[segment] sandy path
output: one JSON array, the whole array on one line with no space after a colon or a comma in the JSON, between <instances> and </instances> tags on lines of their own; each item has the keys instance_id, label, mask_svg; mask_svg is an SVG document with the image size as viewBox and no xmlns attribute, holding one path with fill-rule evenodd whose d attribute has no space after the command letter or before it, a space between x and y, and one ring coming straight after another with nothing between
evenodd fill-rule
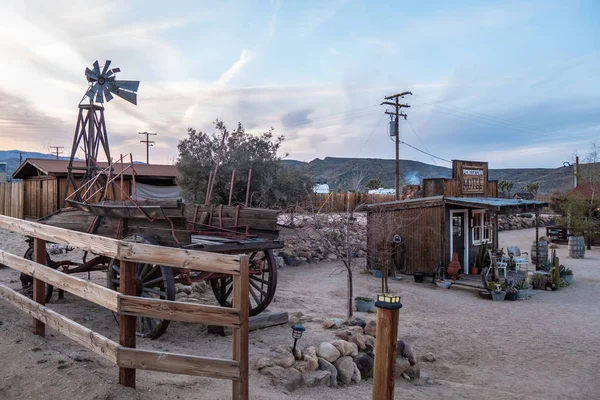
<instances>
[{"instance_id":1,"label":"sandy path","mask_svg":"<svg viewBox=\"0 0 600 400\"><path fill-rule=\"evenodd\" d=\"M399 334L421 354L432 351L438 359L433 363L423 362L421 368L435 380L433 386L418 386L399 379L396 385L396 399L597 399L600 392L600 306L596 297L600 286L600 248L588 253L583 261L566 258L566 246L560 246L558 252L561 262L576 271L575 283L565 290L538 294L529 301L496 303L479 299L473 290L456 288L446 290L412 282L409 276L400 282L390 281L391 288L401 293L404 306L401 312ZM230 382L138 371L138 390L123 389L115 383L118 369L49 329L47 339L39 338L30 333L30 318L0 300L0 377L0 399L52 399L68 397L86 399L230 399ZM301 340L301 345L314 345L333 338L333 332L321 329L320 322L324 317L344 315L345 279L334 262L281 268L277 295L270 309L304 313L313 317L313 322L306 323L307 331ZM172 323L166 335L156 341L138 340L138 347L210 356L225 357L230 355L231 338L208 335L204 327L181 323ZM301 389L291 394L271 385L268 380L251 367L251 399L370 399L371 381L344 388ZM118 326L110 312L66 294L65 299L51 304L52 308L115 340ZM291 342L289 326L282 326L250 333L251 365L275 344ZM534 237L534 230L500 232L501 247L517 244L525 250ZM379 281L357 272L355 276L355 295L372 295L378 291ZM18 236L0 232L0 248L22 255L27 247ZM8 269L0 269L0 282L19 288L18 274ZM104 282L103 273L94 273L93 281ZM67 369L58 369L60 359L66 361ZM206 302L215 304L211 294L206 293Z\"/></svg>"}]
</instances>

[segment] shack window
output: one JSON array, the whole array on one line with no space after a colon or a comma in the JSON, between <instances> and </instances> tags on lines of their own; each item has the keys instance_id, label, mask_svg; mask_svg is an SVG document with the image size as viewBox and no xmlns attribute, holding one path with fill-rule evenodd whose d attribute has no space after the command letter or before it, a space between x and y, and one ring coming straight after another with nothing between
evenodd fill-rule
<instances>
[{"instance_id":1,"label":"shack window","mask_svg":"<svg viewBox=\"0 0 600 400\"><path fill-rule=\"evenodd\" d=\"M478 245L491 242L492 232L492 225L488 219L487 213L483 210L473 211L472 226L472 232L473 244Z\"/></svg>"}]
</instances>

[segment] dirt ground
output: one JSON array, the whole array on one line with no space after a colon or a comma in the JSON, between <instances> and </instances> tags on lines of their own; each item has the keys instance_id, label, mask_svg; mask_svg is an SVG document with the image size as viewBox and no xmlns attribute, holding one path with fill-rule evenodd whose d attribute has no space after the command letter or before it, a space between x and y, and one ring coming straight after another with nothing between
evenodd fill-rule
<instances>
[{"instance_id":1,"label":"dirt ground","mask_svg":"<svg viewBox=\"0 0 600 400\"><path fill-rule=\"evenodd\" d=\"M566 245L557 249L561 262L575 271L575 284L559 292L541 292L528 301L498 303L478 298L476 291L455 286L448 291L429 284L415 284L409 275L401 281L390 281L390 288L403 296L399 336L411 344L420 355L431 352L438 358L434 363L421 362L421 369L433 379L434 385L417 385L400 379L396 381L396 399L600 399L600 303L597 298L600 287L600 249L589 250L583 260L568 259ZM31 334L31 318L0 299L0 399L229 399L231 383L225 381L142 371L138 370L137 390L122 388L117 383L117 368L48 328L46 340ZM319 324L326 316L344 316L345 278L338 264L331 262L280 268L278 290L270 311L302 312L311 319L299 346L318 345L321 341L334 339L334 332L323 330ZM372 380L348 387L300 389L290 394L258 373L253 364L275 344L291 343L291 329L286 325L250 333L250 399L371 399ZM210 336L204 326L173 322L166 334L156 341L138 339L138 347L216 357L229 357L231 353L231 337ZM50 307L113 340L117 340L117 323L111 312L66 293L63 300L54 300ZM517 245L526 250L534 237L534 230L500 232L501 247ZM358 267L355 276L355 296L375 295L381 283L369 275L361 274ZM22 256L26 248L22 237L2 230L0 234L0 248ZM7 268L0 268L0 282L15 288L21 287L17 272ZM104 273L94 273L91 280L104 284ZM206 303L215 304L212 294L206 292ZM375 315L356 313L370 320Z\"/></svg>"}]
</instances>

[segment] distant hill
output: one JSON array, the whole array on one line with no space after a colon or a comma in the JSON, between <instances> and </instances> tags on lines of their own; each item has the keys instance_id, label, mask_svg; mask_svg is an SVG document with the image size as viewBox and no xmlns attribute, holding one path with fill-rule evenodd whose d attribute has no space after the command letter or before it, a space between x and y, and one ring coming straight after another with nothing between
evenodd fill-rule
<instances>
[{"instance_id":1,"label":"distant hill","mask_svg":"<svg viewBox=\"0 0 600 400\"><path fill-rule=\"evenodd\" d=\"M361 190L369 180L379 178L387 188L395 187L395 161L386 159L340 158L327 157L323 159L315 159L307 163L294 160L287 160L281 161L287 166L298 166L306 168L308 172L317 182L327 182L332 190L348 190L353 188L353 176L363 175ZM514 183L512 193L522 191L524 186L529 183L540 183L539 194L549 194L556 190L572 187L573 179L570 168L517 168L513 169L489 169L489 180L508 180ZM452 170L446 167L433 165L411 160L400 160L400 169L403 182L410 184L419 184L423 178L451 178ZM582 170L588 169L592 165L583 165Z\"/></svg>"},{"instance_id":2,"label":"distant hill","mask_svg":"<svg viewBox=\"0 0 600 400\"><path fill-rule=\"evenodd\" d=\"M21 153L23 161L28 158L35 158L54 159L57 157L52 154L47 154L35 152L31 152L16 150L0 150L0 162L7 162L7 173L10 177L14 171L20 166L19 158ZM61 159L69 159L69 157L58 157Z\"/></svg>"}]
</instances>

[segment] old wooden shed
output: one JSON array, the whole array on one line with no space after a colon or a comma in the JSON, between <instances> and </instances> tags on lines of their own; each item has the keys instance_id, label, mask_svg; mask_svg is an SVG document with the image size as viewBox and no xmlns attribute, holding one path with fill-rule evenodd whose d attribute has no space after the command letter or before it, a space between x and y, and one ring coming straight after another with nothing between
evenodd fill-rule
<instances>
[{"instance_id":1,"label":"old wooden shed","mask_svg":"<svg viewBox=\"0 0 600 400\"><path fill-rule=\"evenodd\" d=\"M13 179L22 179L24 183L24 216L31 218L41 218L57 210L61 207L63 201L67 179L67 169L69 160L42 159L27 158L13 174ZM123 193L120 189L120 180L115 180L117 200L123 199L125 193L132 196L132 190L133 171L135 171L135 184L147 188L166 187L176 187L177 167L173 165L139 164L134 164L134 170L124 168L121 164L117 163L113 165L114 174L118 174L123 170ZM74 161L74 166L85 167L85 161ZM106 162L98 163L101 168L106 167ZM73 193L71 187L68 194Z\"/></svg>"},{"instance_id":2,"label":"old wooden shed","mask_svg":"<svg viewBox=\"0 0 600 400\"><path fill-rule=\"evenodd\" d=\"M382 267L386 265L401 272L411 274L417 272L432 273L441 265L447 266L453 253L457 253L459 261L465 273L469 273L469 268L473 263L481 245L488 243L496 249L498 241L498 227L497 218L499 214L533 212L537 215L548 203L532 200L510 199L501 199L497 197L497 181L488 181L488 166L486 162L459 161L455 160L453 164L453 179L423 179L423 197L414 199L367 205L363 207L367 212L367 245L368 253L367 262L369 267Z\"/></svg>"}]
</instances>

